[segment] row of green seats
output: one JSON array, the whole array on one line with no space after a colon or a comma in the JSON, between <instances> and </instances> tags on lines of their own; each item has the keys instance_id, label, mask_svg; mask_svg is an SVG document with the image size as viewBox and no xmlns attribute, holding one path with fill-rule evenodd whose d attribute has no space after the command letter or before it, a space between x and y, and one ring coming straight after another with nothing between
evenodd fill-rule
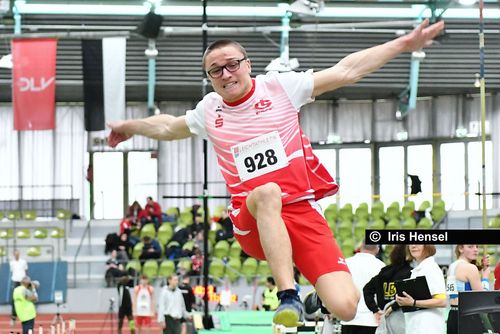
<instances>
[{"instance_id":1,"label":"row of green seats","mask_svg":"<svg viewBox=\"0 0 500 334\"><path fill-rule=\"evenodd\" d=\"M52 228L49 234L48 228L39 228L31 229L23 228L16 231L16 238L21 239L28 239L32 237L38 239L45 239L50 235L51 238L65 238L65 232L64 228ZM8 229L4 229L0 230L0 239L10 239L14 238L14 230L10 228Z\"/></svg>"}]
</instances>

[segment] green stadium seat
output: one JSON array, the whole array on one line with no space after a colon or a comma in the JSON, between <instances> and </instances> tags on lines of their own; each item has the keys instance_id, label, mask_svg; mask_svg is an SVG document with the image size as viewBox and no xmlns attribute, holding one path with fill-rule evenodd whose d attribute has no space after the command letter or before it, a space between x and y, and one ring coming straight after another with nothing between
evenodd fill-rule
<instances>
[{"instance_id":1,"label":"green stadium seat","mask_svg":"<svg viewBox=\"0 0 500 334\"><path fill-rule=\"evenodd\" d=\"M42 251L40 246L32 246L27 249L27 255L31 257L36 257L41 256Z\"/></svg>"},{"instance_id":2,"label":"green stadium seat","mask_svg":"<svg viewBox=\"0 0 500 334\"><path fill-rule=\"evenodd\" d=\"M432 208L430 213L432 218L432 221L436 223L440 222L444 217L446 214L445 204L443 200L439 200L435 202Z\"/></svg>"},{"instance_id":3,"label":"green stadium seat","mask_svg":"<svg viewBox=\"0 0 500 334\"><path fill-rule=\"evenodd\" d=\"M488 223L488 228L492 228L496 229L500 228L500 215L495 216L497 217L491 219Z\"/></svg>"},{"instance_id":4,"label":"green stadium seat","mask_svg":"<svg viewBox=\"0 0 500 334\"><path fill-rule=\"evenodd\" d=\"M60 239L65 237L65 232L64 228L54 228L50 233L51 238Z\"/></svg>"},{"instance_id":5,"label":"green stadium seat","mask_svg":"<svg viewBox=\"0 0 500 334\"><path fill-rule=\"evenodd\" d=\"M401 227L403 229L416 229L416 224L417 226L415 219L411 217L408 217L402 222Z\"/></svg>"},{"instance_id":6,"label":"green stadium seat","mask_svg":"<svg viewBox=\"0 0 500 334\"><path fill-rule=\"evenodd\" d=\"M255 275L256 277L258 267L258 263L256 259L251 257L250 257L246 259L245 259L241 267L241 273L246 277L249 282L254 279Z\"/></svg>"},{"instance_id":7,"label":"green stadium seat","mask_svg":"<svg viewBox=\"0 0 500 334\"><path fill-rule=\"evenodd\" d=\"M136 259L131 259L133 260L129 260L126 266L126 270L133 269L136 273L137 274L141 273L141 265L140 261Z\"/></svg>"},{"instance_id":8,"label":"green stadium seat","mask_svg":"<svg viewBox=\"0 0 500 334\"><path fill-rule=\"evenodd\" d=\"M147 236L151 238L151 239L155 239L156 235L156 230L154 224L150 223L143 226L142 227L140 232L140 236L141 240L145 237Z\"/></svg>"},{"instance_id":9,"label":"green stadium seat","mask_svg":"<svg viewBox=\"0 0 500 334\"><path fill-rule=\"evenodd\" d=\"M431 207L431 205L429 201L423 201L420 205L418 211L425 211Z\"/></svg>"},{"instance_id":10,"label":"green stadium seat","mask_svg":"<svg viewBox=\"0 0 500 334\"><path fill-rule=\"evenodd\" d=\"M174 261L170 260L163 260L160 264L158 272L158 277L162 278L166 278L171 275L175 273L176 269L176 267Z\"/></svg>"},{"instance_id":11,"label":"green stadium seat","mask_svg":"<svg viewBox=\"0 0 500 334\"><path fill-rule=\"evenodd\" d=\"M352 204L348 203L347 203L339 210L338 219L341 221L347 221L351 222L353 219L353 213Z\"/></svg>"},{"instance_id":12,"label":"green stadium seat","mask_svg":"<svg viewBox=\"0 0 500 334\"><path fill-rule=\"evenodd\" d=\"M0 230L0 239L12 239L14 237L13 230L11 229L2 229L4 230Z\"/></svg>"},{"instance_id":13,"label":"green stadium seat","mask_svg":"<svg viewBox=\"0 0 500 334\"><path fill-rule=\"evenodd\" d=\"M355 248L354 242L352 238L348 239L345 239L341 241L341 249L343 254L345 258L351 257L353 255Z\"/></svg>"},{"instance_id":14,"label":"green stadium seat","mask_svg":"<svg viewBox=\"0 0 500 334\"><path fill-rule=\"evenodd\" d=\"M356 223L354 227L354 237L357 242L363 241L365 237L365 232L368 227L368 222L365 220L361 220Z\"/></svg>"},{"instance_id":15,"label":"green stadium seat","mask_svg":"<svg viewBox=\"0 0 500 334\"><path fill-rule=\"evenodd\" d=\"M0 257L4 257L7 256L7 253L4 247L0 247Z\"/></svg>"},{"instance_id":16,"label":"green stadium seat","mask_svg":"<svg viewBox=\"0 0 500 334\"><path fill-rule=\"evenodd\" d=\"M67 220L71 218L71 212L69 210L63 209L57 209L56 212L56 218L60 220Z\"/></svg>"},{"instance_id":17,"label":"green stadium seat","mask_svg":"<svg viewBox=\"0 0 500 334\"><path fill-rule=\"evenodd\" d=\"M258 265L257 274L260 278L258 283L262 285L265 284L267 277L272 276L271 270L267 261L263 260L261 260Z\"/></svg>"},{"instance_id":18,"label":"green stadium seat","mask_svg":"<svg viewBox=\"0 0 500 334\"><path fill-rule=\"evenodd\" d=\"M184 257L180 259L177 265L177 269L180 270L181 270L186 274L190 272L192 267L192 262L190 258Z\"/></svg>"},{"instance_id":19,"label":"green stadium seat","mask_svg":"<svg viewBox=\"0 0 500 334\"><path fill-rule=\"evenodd\" d=\"M400 215L399 203L396 202L393 202L388 208L387 206L386 215L386 219L389 221L395 219L400 219ZM396 205L395 203L396 203L398 204Z\"/></svg>"},{"instance_id":20,"label":"green stadium seat","mask_svg":"<svg viewBox=\"0 0 500 334\"><path fill-rule=\"evenodd\" d=\"M159 227L157 235L157 239L160 244L165 245L169 242L173 235L173 226L167 223L164 223Z\"/></svg>"},{"instance_id":21,"label":"green stadium seat","mask_svg":"<svg viewBox=\"0 0 500 334\"><path fill-rule=\"evenodd\" d=\"M232 283L236 282L241 276L241 272L240 274L242 263L241 265L241 260L238 258L230 258L227 264L226 273L226 275Z\"/></svg>"},{"instance_id":22,"label":"green stadium seat","mask_svg":"<svg viewBox=\"0 0 500 334\"><path fill-rule=\"evenodd\" d=\"M384 229L391 230L401 229L401 223L399 219L400 218L394 218L390 220L389 220Z\"/></svg>"},{"instance_id":23,"label":"green stadium seat","mask_svg":"<svg viewBox=\"0 0 500 334\"><path fill-rule=\"evenodd\" d=\"M352 238L353 234L353 231L352 222L348 220L342 220L337 226L337 234L338 238L342 240L344 239L348 239Z\"/></svg>"},{"instance_id":24,"label":"green stadium seat","mask_svg":"<svg viewBox=\"0 0 500 334\"><path fill-rule=\"evenodd\" d=\"M338 209L336 204L334 203L332 203L325 209L324 214L326 220L330 223L334 223L337 221L338 213Z\"/></svg>"},{"instance_id":25,"label":"green stadium seat","mask_svg":"<svg viewBox=\"0 0 500 334\"><path fill-rule=\"evenodd\" d=\"M3 211L0 211L0 220L3 220L5 216Z\"/></svg>"},{"instance_id":26,"label":"green stadium seat","mask_svg":"<svg viewBox=\"0 0 500 334\"><path fill-rule=\"evenodd\" d=\"M384 205L382 202L378 201L377 201L372 204L371 213L371 219L375 221L375 220L384 218L385 212Z\"/></svg>"},{"instance_id":27,"label":"green stadium seat","mask_svg":"<svg viewBox=\"0 0 500 334\"><path fill-rule=\"evenodd\" d=\"M225 266L224 262L220 259L216 258L213 258L209 265L209 276L210 276L214 279L219 280L223 279L225 272Z\"/></svg>"},{"instance_id":28,"label":"green stadium seat","mask_svg":"<svg viewBox=\"0 0 500 334\"><path fill-rule=\"evenodd\" d=\"M7 214L7 218L12 221L21 219L21 213L18 211L9 211Z\"/></svg>"},{"instance_id":29,"label":"green stadium seat","mask_svg":"<svg viewBox=\"0 0 500 334\"><path fill-rule=\"evenodd\" d=\"M182 213L181 211L178 221L178 225L182 227L186 227L192 224L193 222L193 216L191 211L183 211Z\"/></svg>"},{"instance_id":30,"label":"green stadium seat","mask_svg":"<svg viewBox=\"0 0 500 334\"><path fill-rule=\"evenodd\" d=\"M241 246L237 240L233 241L230 247L229 253L229 257L231 258L235 258L239 259L242 251Z\"/></svg>"},{"instance_id":31,"label":"green stadium seat","mask_svg":"<svg viewBox=\"0 0 500 334\"><path fill-rule=\"evenodd\" d=\"M37 218L37 214L35 210L30 210L28 211L24 211L22 214L24 220L27 220L32 221L36 219Z\"/></svg>"},{"instance_id":32,"label":"green stadium seat","mask_svg":"<svg viewBox=\"0 0 500 334\"><path fill-rule=\"evenodd\" d=\"M417 229L431 229L433 224L430 219L429 219L425 217L418 222L417 226Z\"/></svg>"},{"instance_id":33,"label":"green stadium seat","mask_svg":"<svg viewBox=\"0 0 500 334\"><path fill-rule=\"evenodd\" d=\"M220 259L227 257L229 254L229 250L230 246L227 240L221 240L215 244L213 251L213 256Z\"/></svg>"},{"instance_id":34,"label":"green stadium seat","mask_svg":"<svg viewBox=\"0 0 500 334\"><path fill-rule=\"evenodd\" d=\"M367 221L369 218L369 211L368 204L366 203L361 203L358 207L355 212L355 217L356 221Z\"/></svg>"},{"instance_id":35,"label":"green stadium seat","mask_svg":"<svg viewBox=\"0 0 500 334\"><path fill-rule=\"evenodd\" d=\"M150 281L154 280L158 275L158 264L157 260L151 259L145 261L142 267L142 274L146 276L147 276Z\"/></svg>"},{"instance_id":36,"label":"green stadium seat","mask_svg":"<svg viewBox=\"0 0 500 334\"><path fill-rule=\"evenodd\" d=\"M144 244L142 242L138 242L134 247L132 251L132 258L135 259L139 259L140 254L141 255Z\"/></svg>"},{"instance_id":37,"label":"green stadium seat","mask_svg":"<svg viewBox=\"0 0 500 334\"><path fill-rule=\"evenodd\" d=\"M44 239L47 238L48 234L48 230L45 228L36 228L33 234L34 238L40 239Z\"/></svg>"},{"instance_id":38,"label":"green stadium seat","mask_svg":"<svg viewBox=\"0 0 500 334\"><path fill-rule=\"evenodd\" d=\"M409 201L402 207L401 214L403 219L414 217L413 216L415 210L415 206L414 202L410 201Z\"/></svg>"},{"instance_id":39,"label":"green stadium seat","mask_svg":"<svg viewBox=\"0 0 500 334\"><path fill-rule=\"evenodd\" d=\"M312 284L301 274L300 274L299 278L299 282L298 282L301 286L310 285Z\"/></svg>"},{"instance_id":40,"label":"green stadium seat","mask_svg":"<svg viewBox=\"0 0 500 334\"><path fill-rule=\"evenodd\" d=\"M16 235L18 239L29 239L31 237L31 233L29 229L21 229L17 231Z\"/></svg>"},{"instance_id":41,"label":"green stadium seat","mask_svg":"<svg viewBox=\"0 0 500 334\"><path fill-rule=\"evenodd\" d=\"M190 241L186 241L182 247L182 250L189 253L193 251L195 245L193 240L188 240Z\"/></svg>"},{"instance_id":42,"label":"green stadium seat","mask_svg":"<svg viewBox=\"0 0 500 334\"><path fill-rule=\"evenodd\" d=\"M383 219L379 218L379 219L374 220L369 227L370 229L377 230L381 230L385 229L385 223Z\"/></svg>"}]
</instances>

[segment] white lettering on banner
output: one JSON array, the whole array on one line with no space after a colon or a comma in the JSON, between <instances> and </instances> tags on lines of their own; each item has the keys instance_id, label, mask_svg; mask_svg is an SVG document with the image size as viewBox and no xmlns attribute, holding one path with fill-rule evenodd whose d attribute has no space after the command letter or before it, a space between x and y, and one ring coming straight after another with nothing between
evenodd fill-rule
<instances>
[{"instance_id":1,"label":"white lettering on banner","mask_svg":"<svg viewBox=\"0 0 500 334\"><path fill-rule=\"evenodd\" d=\"M231 149L238 173L241 180L244 181L252 179L258 176L266 174L288 166L288 158L286 155L281 139L277 131L273 131L273 132L259 136L237 145L232 146Z\"/></svg>"},{"instance_id":2,"label":"white lettering on banner","mask_svg":"<svg viewBox=\"0 0 500 334\"><path fill-rule=\"evenodd\" d=\"M34 92L39 92L44 90L50 86L54 81L56 77L52 77L46 80L44 77L40 78L40 82L38 86L36 84L35 79L37 78L31 77L32 78L25 77L21 77L18 82L18 85L21 92L29 91Z\"/></svg>"}]
</instances>

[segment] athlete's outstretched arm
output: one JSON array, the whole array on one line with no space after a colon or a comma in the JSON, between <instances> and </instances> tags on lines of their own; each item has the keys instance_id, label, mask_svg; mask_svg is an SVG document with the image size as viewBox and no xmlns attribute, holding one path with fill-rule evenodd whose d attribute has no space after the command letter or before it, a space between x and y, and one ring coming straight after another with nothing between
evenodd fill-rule
<instances>
[{"instance_id":1,"label":"athlete's outstretched arm","mask_svg":"<svg viewBox=\"0 0 500 334\"><path fill-rule=\"evenodd\" d=\"M108 138L108 144L112 147L114 147L120 143L129 139L134 135L140 135L159 140L173 140L187 138L192 135L186 123L185 116L176 117L168 114L161 114L141 119L127 120L110 122L106 125L111 128L111 132Z\"/></svg>"},{"instance_id":2,"label":"athlete's outstretched arm","mask_svg":"<svg viewBox=\"0 0 500 334\"><path fill-rule=\"evenodd\" d=\"M350 54L344 58L332 67L318 72L314 74L314 83L313 98L324 93L356 82L368 74L375 71L392 59L402 53L415 51L431 45L432 41L441 31L444 27L444 22L441 21L429 26L429 21L426 19L410 33L380 45L376 46Z\"/></svg>"}]
</instances>

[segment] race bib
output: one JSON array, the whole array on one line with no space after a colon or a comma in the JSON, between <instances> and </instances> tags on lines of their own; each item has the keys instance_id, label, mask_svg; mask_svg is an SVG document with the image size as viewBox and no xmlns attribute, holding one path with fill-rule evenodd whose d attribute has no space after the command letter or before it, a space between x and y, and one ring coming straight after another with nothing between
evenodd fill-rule
<instances>
[{"instance_id":1,"label":"race bib","mask_svg":"<svg viewBox=\"0 0 500 334\"><path fill-rule=\"evenodd\" d=\"M231 151L234 159L239 176L242 181L246 181L254 178L280 169L288 166L288 160L281 140L277 131L272 132L260 136L231 147Z\"/></svg>"},{"instance_id":2,"label":"race bib","mask_svg":"<svg viewBox=\"0 0 500 334\"><path fill-rule=\"evenodd\" d=\"M453 295L458 294L457 288L456 285L456 281L455 276L448 276L446 284L446 290L448 295Z\"/></svg>"}]
</instances>

